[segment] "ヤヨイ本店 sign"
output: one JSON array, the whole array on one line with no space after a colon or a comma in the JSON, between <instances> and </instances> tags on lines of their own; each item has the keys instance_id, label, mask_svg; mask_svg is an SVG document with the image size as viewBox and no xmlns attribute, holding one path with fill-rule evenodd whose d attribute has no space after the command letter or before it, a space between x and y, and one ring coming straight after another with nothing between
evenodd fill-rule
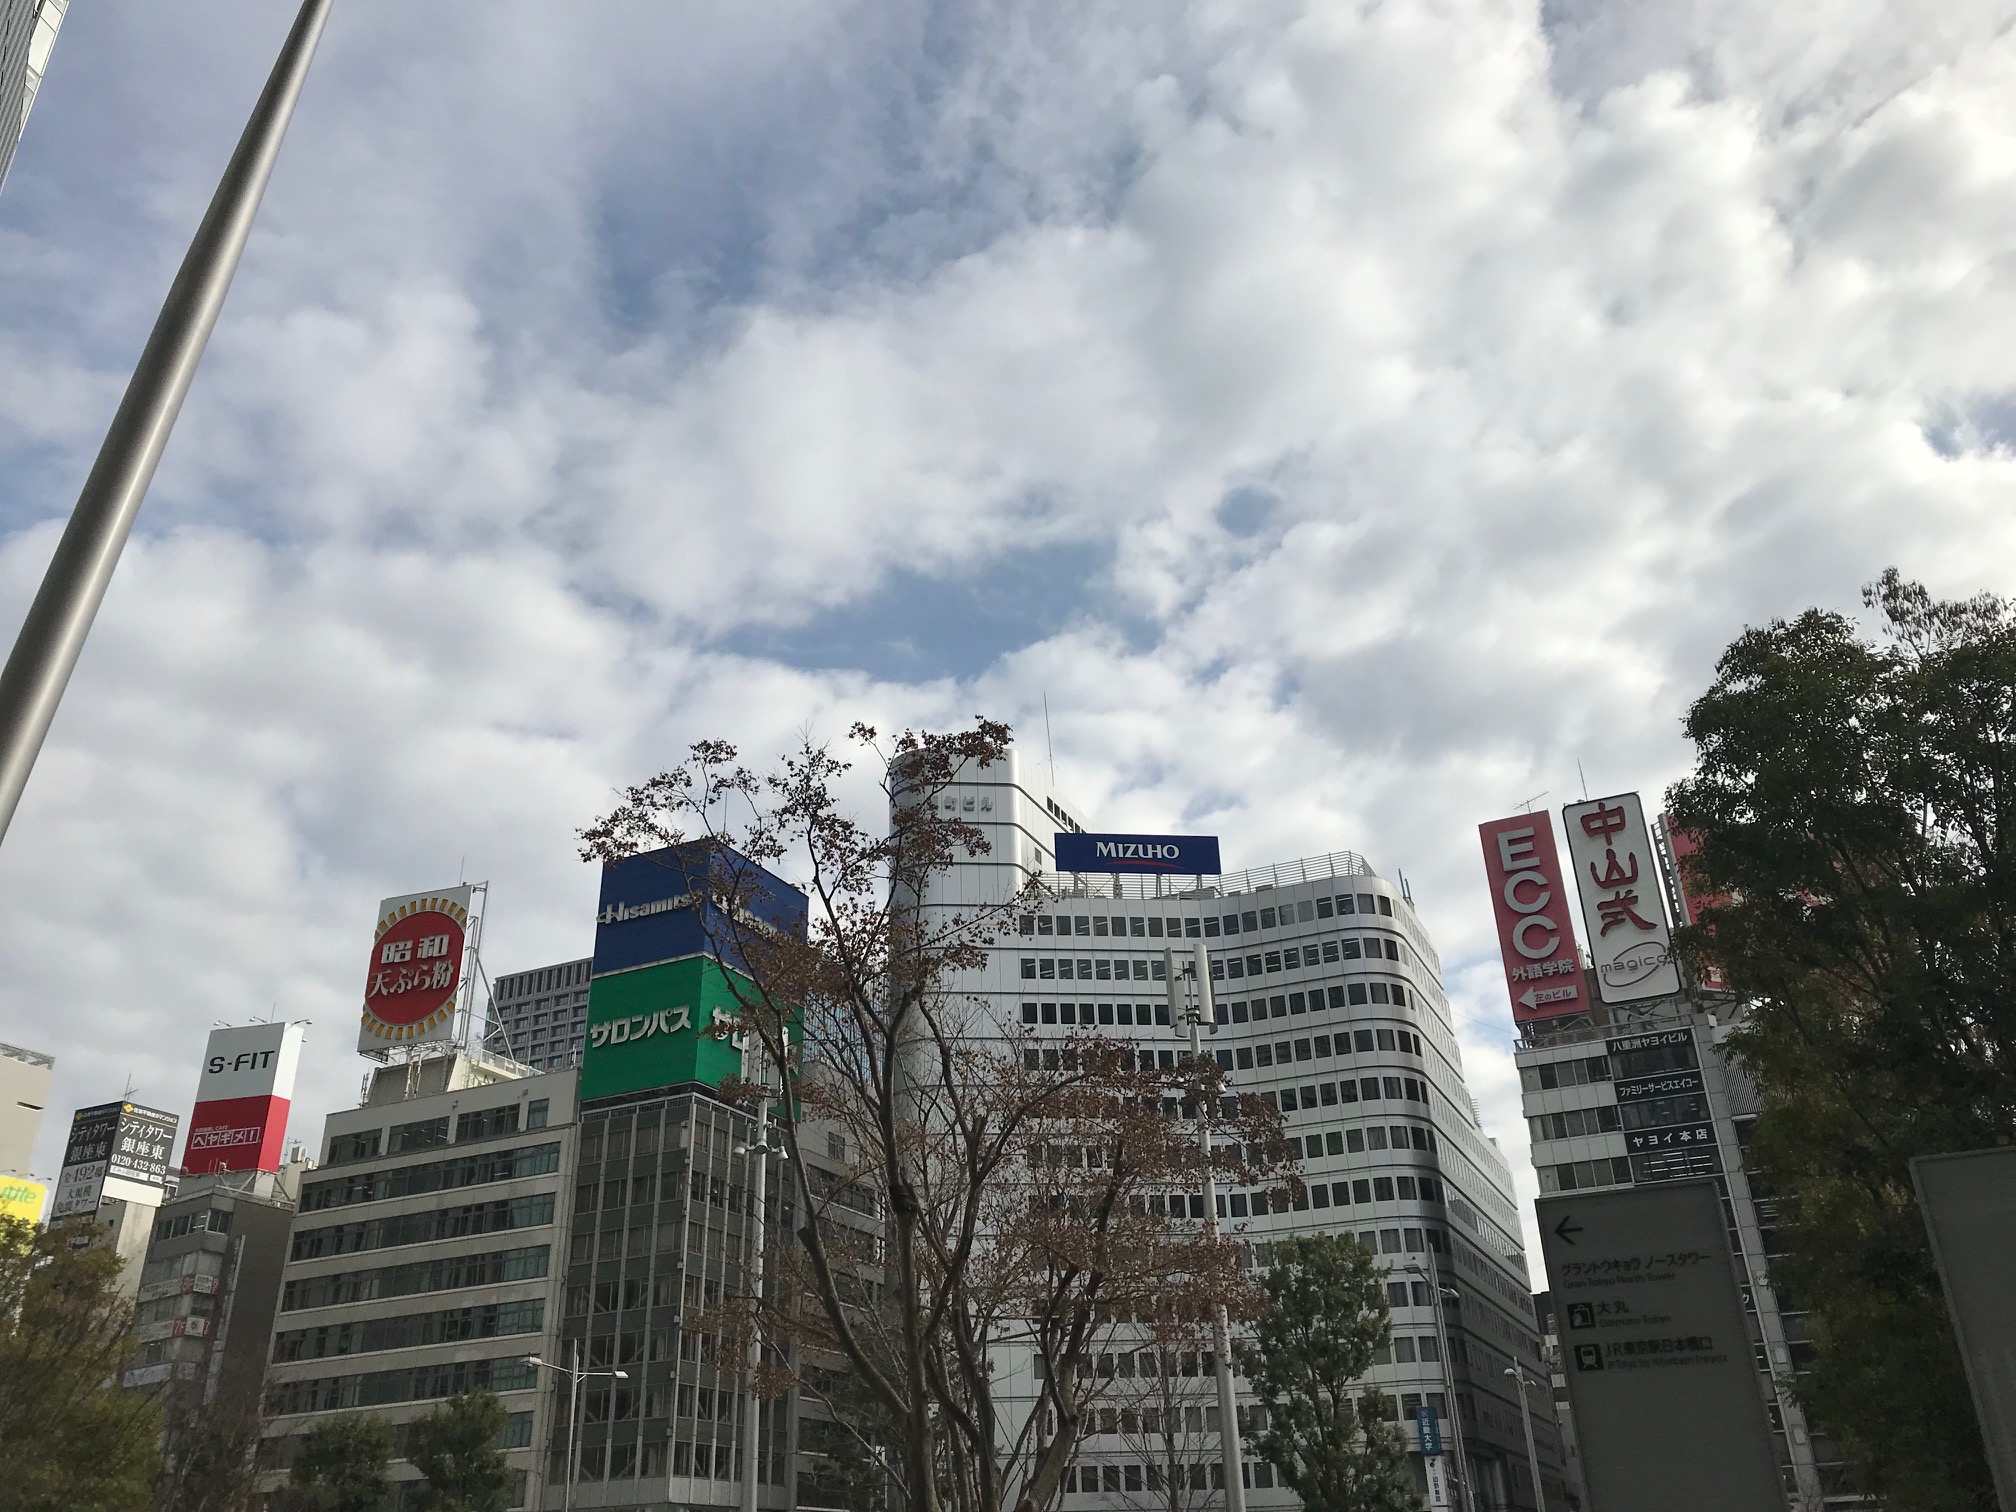
<instances>
[{"instance_id":1,"label":"\u30e4\u30e8\u30a4\u672c\u5e97 sign","mask_svg":"<svg viewBox=\"0 0 2016 1512\"><path fill-rule=\"evenodd\" d=\"M398 1044L452 1039L473 888L466 886L389 899L382 902L368 969L358 1049L365 1052L385 1050Z\"/></svg>"},{"instance_id":2,"label":"\u30e4\u30e8\u30a4\u672c\u5e97 sign","mask_svg":"<svg viewBox=\"0 0 2016 1512\"><path fill-rule=\"evenodd\" d=\"M1519 1022L1587 1010L1592 1005L1571 923L1572 912L1547 814L1515 815L1478 826L1514 1017Z\"/></svg>"}]
</instances>

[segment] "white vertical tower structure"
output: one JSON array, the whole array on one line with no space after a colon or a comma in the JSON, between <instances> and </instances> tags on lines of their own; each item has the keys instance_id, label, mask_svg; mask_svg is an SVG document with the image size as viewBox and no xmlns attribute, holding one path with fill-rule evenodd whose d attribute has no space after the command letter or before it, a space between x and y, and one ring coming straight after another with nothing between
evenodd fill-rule
<instances>
[{"instance_id":1,"label":"white vertical tower structure","mask_svg":"<svg viewBox=\"0 0 2016 1512\"><path fill-rule=\"evenodd\" d=\"M42 79L60 27L66 13L68 0L0 0L0 184L4 181Z\"/></svg>"},{"instance_id":2,"label":"white vertical tower structure","mask_svg":"<svg viewBox=\"0 0 2016 1512\"><path fill-rule=\"evenodd\" d=\"M1459 1419L1471 1480L1468 1508L1527 1508L1531 1482L1510 1364L1539 1377L1540 1356L1510 1168L1474 1112L1431 940L1405 891L1349 851L1203 878L1055 873L1055 834L1092 828L1025 754L1012 751L1001 764L974 771L940 798L941 806L987 833L992 852L939 878L924 906L953 912L1008 899L1034 875L1048 895L951 988L1008 1033L1042 1040L1090 1030L1115 1037L1171 1066L1188 1050L1188 1029L1169 1008L1164 951L1183 967L1202 944L1211 958L1211 1015L1202 1042L1241 1090L1276 1105L1300 1153L1306 1196L1277 1206L1259 1191L1219 1191L1218 1215L1243 1244L1247 1265L1266 1267L1274 1240L1315 1233L1352 1232L1387 1265L1394 1343L1366 1380L1397 1401L1409 1436L1417 1407L1437 1407L1449 1455ZM1101 1406L1067 1486L1063 1507L1224 1507L1215 1384L1203 1360L1172 1402L1163 1383L1152 1433L1146 1381L1129 1400L1125 1359L1114 1360L1112 1406ZM1248 1452L1244 1479L1255 1510L1297 1505L1274 1469ZM995 1367L1010 1412L1036 1395L1035 1361L1010 1349ZM1550 1410L1538 1402L1541 1473L1553 1506L1564 1506L1560 1450ZM1179 1495L1167 1483L1172 1441L1189 1479ZM1437 1337L1436 1283L1446 1296L1447 1354ZM1252 1412L1242 1378L1240 1417Z\"/></svg>"}]
</instances>

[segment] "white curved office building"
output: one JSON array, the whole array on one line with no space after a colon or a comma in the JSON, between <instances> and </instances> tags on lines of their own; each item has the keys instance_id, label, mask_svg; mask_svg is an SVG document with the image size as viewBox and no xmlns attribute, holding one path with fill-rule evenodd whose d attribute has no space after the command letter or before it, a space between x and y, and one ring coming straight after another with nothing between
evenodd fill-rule
<instances>
[{"instance_id":1,"label":"white curved office building","mask_svg":"<svg viewBox=\"0 0 2016 1512\"><path fill-rule=\"evenodd\" d=\"M1534 1506L1511 1363L1544 1380L1509 1168L1481 1128L1468 1092L1431 939L1403 888L1348 851L1204 878L1054 873L1055 832L1094 828L1018 754L940 800L990 835L992 854L949 874L927 903L950 910L1009 899L1031 873L1043 875L1052 900L1024 916L956 990L988 1005L997 1022L1060 1038L1090 1025L1173 1062L1188 1040L1169 1012L1163 952L1207 950L1217 1011L1204 1043L1241 1089L1270 1099L1301 1150L1306 1197L1277 1209L1260 1192L1219 1193L1220 1213L1264 1266L1270 1241L1299 1233L1354 1232L1389 1265L1394 1346L1368 1381L1397 1399L1405 1416L1424 1403L1438 1407L1448 1433L1452 1384L1479 1511ZM1174 1503L1139 1414L1108 1410L1085 1445L1064 1509L1224 1504L1211 1381L1200 1378L1182 1413L1198 1483ZM1549 1507L1567 1507L1550 1404L1544 1390L1531 1397ZM1247 1464L1248 1499L1256 1509L1297 1505L1266 1465ZM1452 1360L1438 1349L1431 1276L1459 1297L1445 1311ZM1034 1392L1028 1361L1011 1362L1003 1384Z\"/></svg>"}]
</instances>

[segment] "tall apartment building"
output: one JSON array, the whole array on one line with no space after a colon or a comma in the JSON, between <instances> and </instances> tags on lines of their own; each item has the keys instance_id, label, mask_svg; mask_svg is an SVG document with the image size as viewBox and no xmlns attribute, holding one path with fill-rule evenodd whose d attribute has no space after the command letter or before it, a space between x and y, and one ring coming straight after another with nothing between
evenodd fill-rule
<instances>
[{"instance_id":1,"label":"tall apartment building","mask_svg":"<svg viewBox=\"0 0 2016 1512\"><path fill-rule=\"evenodd\" d=\"M441 1054L377 1069L362 1106L328 1116L320 1169L303 1182L281 1281L268 1367L266 1469L278 1470L292 1459L295 1439L336 1413L370 1412L403 1427L455 1393L483 1386L499 1394L510 1415L505 1448L520 1481L513 1506L538 1506L539 1453L551 1431L539 1370L523 1360L548 1349L575 1158L575 1072L527 1073L526 1067L444 1047ZM417 1473L401 1461L393 1467L402 1500L416 1489Z\"/></svg>"},{"instance_id":2,"label":"tall apartment building","mask_svg":"<svg viewBox=\"0 0 2016 1512\"><path fill-rule=\"evenodd\" d=\"M486 1048L541 1071L580 1065L585 1044L592 957L498 977L493 984Z\"/></svg>"},{"instance_id":3,"label":"tall apartment building","mask_svg":"<svg viewBox=\"0 0 2016 1512\"><path fill-rule=\"evenodd\" d=\"M0 185L4 182L49 59L69 0L0 0Z\"/></svg>"},{"instance_id":4,"label":"tall apartment building","mask_svg":"<svg viewBox=\"0 0 2016 1512\"><path fill-rule=\"evenodd\" d=\"M1092 1026L1172 1065L1187 1043L1169 1008L1163 951L1207 954L1217 1012L1206 1044L1240 1091L1262 1095L1283 1112L1308 1192L1285 1210L1260 1193L1223 1193L1220 1213L1261 1267L1274 1240L1310 1233L1353 1233L1386 1264L1394 1343L1367 1379L1409 1412L1431 1404L1452 1437L1459 1420L1478 1512L1532 1506L1519 1405L1505 1367L1514 1362L1535 1378L1542 1370L1510 1168L1474 1112L1430 936L1403 889L1348 852L1229 874L1180 878L1056 873L1054 835L1089 827L1016 752L941 796L943 808L987 832L993 850L940 878L925 905L950 911L1004 901L1033 876L1049 895L951 989L1007 1033L1059 1038ZM1063 1508L1071 1512L1138 1503L1150 1469L1119 1413L1086 1438ZM1540 1457L1551 1508L1565 1506L1560 1448L1545 1401L1535 1402ZM1035 1360L1009 1349L1000 1378L1003 1397L1026 1405L1036 1397ZM1268 1464L1248 1462L1249 1500L1258 1509L1296 1504ZM1215 1407L1203 1396L1179 1404L1187 1434L1216 1422ZM1443 1311L1452 1359L1441 1355L1435 1307L1438 1286L1457 1293ZM1195 1443L1198 1459L1218 1460L1215 1431Z\"/></svg>"},{"instance_id":5,"label":"tall apartment building","mask_svg":"<svg viewBox=\"0 0 2016 1512\"><path fill-rule=\"evenodd\" d=\"M158 1210L141 1272L134 1332L139 1354L122 1378L125 1387L159 1396L181 1411L250 1410L256 1407L264 1381L269 1345L301 1180L314 1164L297 1158L276 1172L254 1169L185 1177Z\"/></svg>"},{"instance_id":6,"label":"tall apartment building","mask_svg":"<svg viewBox=\"0 0 2016 1512\"><path fill-rule=\"evenodd\" d=\"M1526 1024L1516 1054L1532 1139L1532 1157L1543 1193L1608 1189L1711 1175L1722 1192L1725 1223L1738 1265L1763 1406L1769 1418L1788 1504L1797 1512L1866 1504L1844 1487L1841 1455L1833 1445L1812 1435L1788 1384L1810 1352L1801 1314L1788 1309L1768 1280L1777 1231L1775 1201L1755 1187L1742 1155L1760 1108L1754 1089L1722 1048L1740 1020L1740 1007L1709 993L1655 1000L1607 1015L1609 1023L1538 1020Z\"/></svg>"}]
</instances>

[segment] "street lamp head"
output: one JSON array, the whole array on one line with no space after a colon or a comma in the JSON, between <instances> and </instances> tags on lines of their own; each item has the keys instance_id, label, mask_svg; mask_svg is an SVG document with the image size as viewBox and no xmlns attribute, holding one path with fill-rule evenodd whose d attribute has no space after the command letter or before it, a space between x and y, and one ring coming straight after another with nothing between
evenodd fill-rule
<instances>
[{"instance_id":1,"label":"street lamp head","mask_svg":"<svg viewBox=\"0 0 2016 1512\"><path fill-rule=\"evenodd\" d=\"M625 1380L629 1379L628 1372L618 1369L611 1372L613 1378L619 1380Z\"/></svg>"},{"instance_id":2,"label":"street lamp head","mask_svg":"<svg viewBox=\"0 0 2016 1512\"><path fill-rule=\"evenodd\" d=\"M521 1358L521 1363L527 1365L537 1367L541 1367L547 1364L541 1357L535 1355L529 1355Z\"/></svg>"}]
</instances>

